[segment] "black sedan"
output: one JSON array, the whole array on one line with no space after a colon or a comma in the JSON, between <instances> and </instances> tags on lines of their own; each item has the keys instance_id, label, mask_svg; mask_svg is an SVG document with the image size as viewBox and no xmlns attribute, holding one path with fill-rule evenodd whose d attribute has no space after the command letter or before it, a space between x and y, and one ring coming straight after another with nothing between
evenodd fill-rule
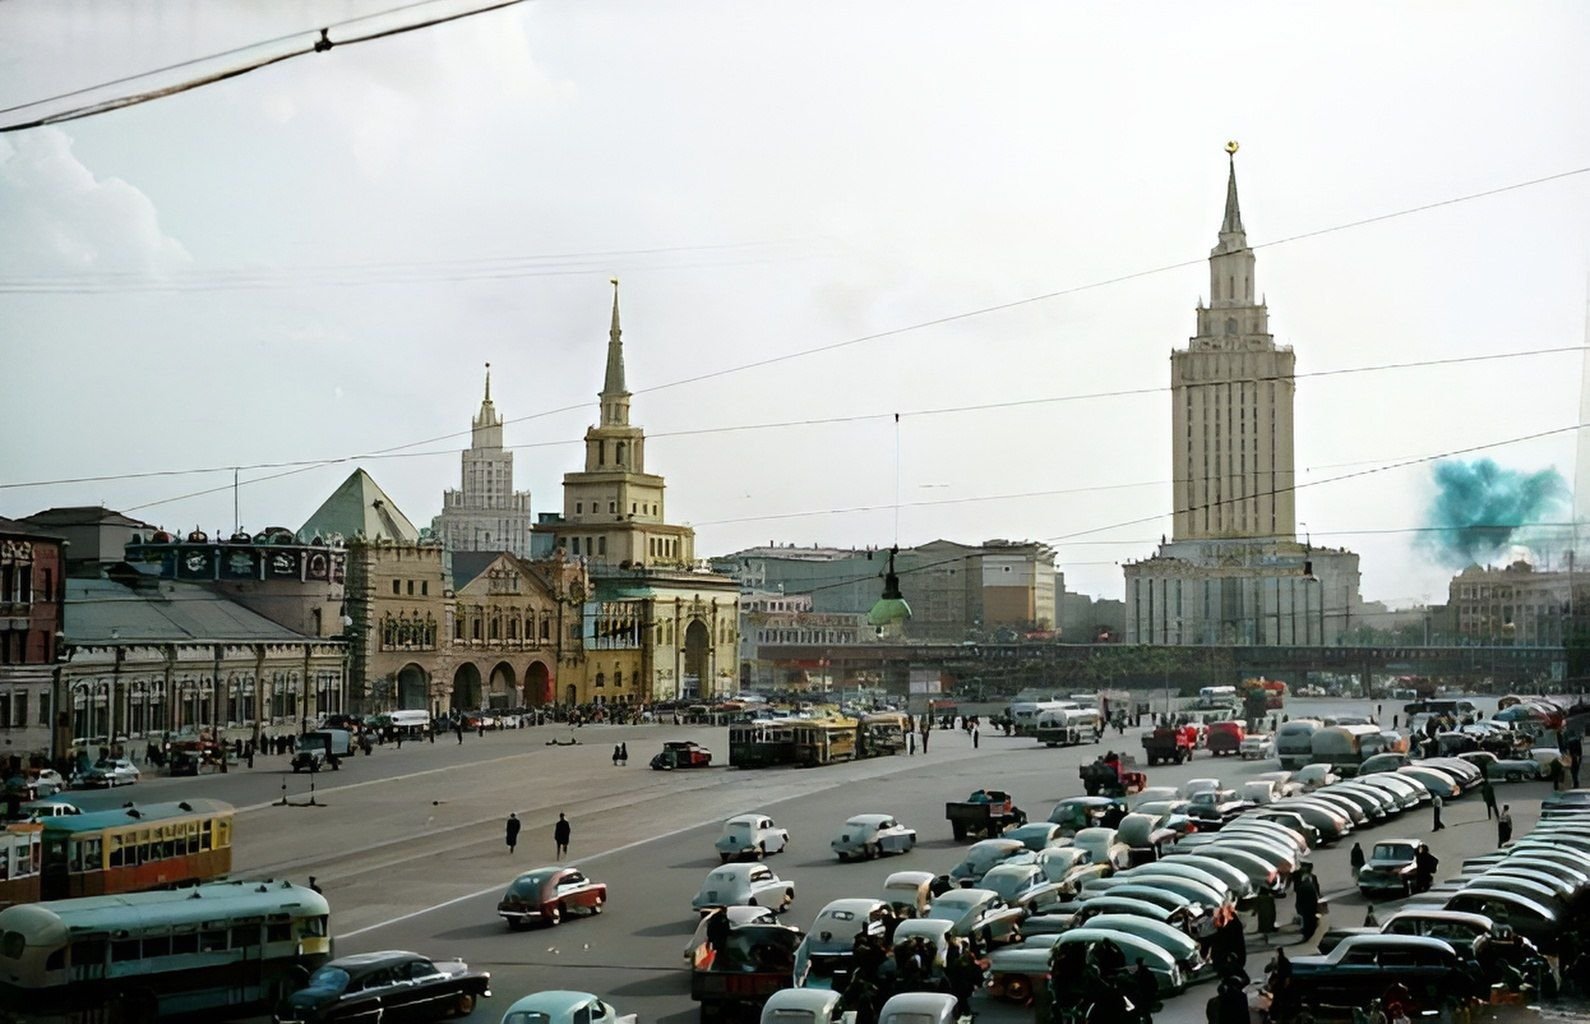
<instances>
[{"instance_id":1,"label":"black sedan","mask_svg":"<svg viewBox=\"0 0 1590 1024\"><path fill-rule=\"evenodd\" d=\"M288 997L273 1016L277 1024L353 1024L357 1022L419 1022L472 1014L478 1000L489 995L489 973L471 970L463 961L434 962L413 952L384 951L344 957L325 964L310 977L306 986Z\"/></svg>"}]
</instances>

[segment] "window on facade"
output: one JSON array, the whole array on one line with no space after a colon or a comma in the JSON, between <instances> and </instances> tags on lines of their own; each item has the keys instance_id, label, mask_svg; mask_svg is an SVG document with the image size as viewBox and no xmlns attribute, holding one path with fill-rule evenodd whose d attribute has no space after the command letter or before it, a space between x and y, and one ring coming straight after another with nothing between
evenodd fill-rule
<instances>
[{"instance_id":1,"label":"window on facade","mask_svg":"<svg viewBox=\"0 0 1590 1024\"><path fill-rule=\"evenodd\" d=\"M572 547L571 549L573 554L578 555L581 553L580 546L580 538L575 536L572 540Z\"/></svg>"},{"instance_id":2,"label":"window on facade","mask_svg":"<svg viewBox=\"0 0 1590 1024\"><path fill-rule=\"evenodd\" d=\"M428 596L428 581L421 581L421 596Z\"/></svg>"},{"instance_id":3,"label":"window on facade","mask_svg":"<svg viewBox=\"0 0 1590 1024\"><path fill-rule=\"evenodd\" d=\"M507 638L510 640L518 640L518 621L517 617L510 617L507 622Z\"/></svg>"},{"instance_id":4,"label":"window on facade","mask_svg":"<svg viewBox=\"0 0 1590 1024\"><path fill-rule=\"evenodd\" d=\"M612 501L610 500L608 504L609 506L609 514L616 514L616 501Z\"/></svg>"},{"instance_id":5,"label":"window on facade","mask_svg":"<svg viewBox=\"0 0 1590 1024\"><path fill-rule=\"evenodd\" d=\"M637 510L637 504L632 501L631 508L631 515L636 514Z\"/></svg>"},{"instance_id":6,"label":"window on facade","mask_svg":"<svg viewBox=\"0 0 1590 1024\"><path fill-rule=\"evenodd\" d=\"M605 556L607 552L606 537L602 536L597 539L598 549L598 555Z\"/></svg>"},{"instance_id":7,"label":"window on facade","mask_svg":"<svg viewBox=\"0 0 1590 1024\"><path fill-rule=\"evenodd\" d=\"M615 688L621 688L623 685L623 675L622 671L615 671L614 676L614 682L613 684Z\"/></svg>"},{"instance_id":8,"label":"window on facade","mask_svg":"<svg viewBox=\"0 0 1590 1024\"><path fill-rule=\"evenodd\" d=\"M542 641L548 641L550 637L550 616L544 616L540 621L540 625L539 636Z\"/></svg>"},{"instance_id":9,"label":"window on facade","mask_svg":"<svg viewBox=\"0 0 1590 1024\"><path fill-rule=\"evenodd\" d=\"M478 616L471 619L471 631L472 639L477 641L481 639L481 621Z\"/></svg>"},{"instance_id":10,"label":"window on facade","mask_svg":"<svg viewBox=\"0 0 1590 1024\"><path fill-rule=\"evenodd\" d=\"M500 640L500 617L493 613L489 626L489 638L494 641Z\"/></svg>"},{"instance_id":11,"label":"window on facade","mask_svg":"<svg viewBox=\"0 0 1590 1024\"><path fill-rule=\"evenodd\" d=\"M401 581L397 580L392 580L392 592L394 596L401 596Z\"/></svg>"},{"instance_id":12,"label":"window on facade","mask_svg":"<svg viewBox=\"0 0 1590 1024\"><path fill-rule=\"evenodd\" d=\"M618 441L615 446L615 462L621 466L625 465L627 450L626 442Z\"/></svg>"},{"instance_id":13,"label":"window on facade","mask_svg":"<svg viewBox=\"0 0 1590 1024\"><path fill-rule=\"evenodd\" d=\"M598 464L601 465L605 464L605 441L598 441L597 444Z\"/></svg>"},{"instance_id":14,"label":"window on facade","mask_svg":"<svg viewBox=\"0 0 1590 1024\"><path fill-rule=\"evenodd\" d=\"M596 688L605 688L605 673L598 672L595 677L594 686Z\"/></svg>"}]
</instances>

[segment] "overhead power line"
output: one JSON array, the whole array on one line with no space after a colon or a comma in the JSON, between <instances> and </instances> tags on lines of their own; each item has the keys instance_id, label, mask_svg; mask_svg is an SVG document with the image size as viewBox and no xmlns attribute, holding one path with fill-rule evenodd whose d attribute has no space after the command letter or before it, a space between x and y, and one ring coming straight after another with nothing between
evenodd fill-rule
<instances>
[{"instance_id":1,"label":"overhead power line","mask_svg":"<svg viewBox=\"0 0 1590 1024\"><path fill-rule=\"evenodd\" d=\"M526 0L495 0L408 23L330 38L330 32L443 3L449 0L420 0L408 4L204 56L32 102L0 109L1 116L69 100L75 100L117 87L263 50L268 52L165 85L149 87L32 116L0 125L0 133L13 132L76 120L121 109L221 82L292 58L411 32L519 4Z\"/></svg>"},{"instance_id":2,"label":"overhead power line","mask_svg":"<svg viewBox=\"0 0 1590 1024\"><path fill-rule=\"evenodd\" d=\"M1461 365L1586 351L1586 346L1572 345L1510 352L1492 353L1334 368L1284 375L1265 375L1174 385L1162 385L890 412L883 411L758 423L731 424L648 432L649 440L795 428L903 418L921 418L1095 400L1162 394L1180 389L1209 388L1355 375L1367 373ZM454 448L413 451L398 447L357 454L236 465L154 470L29 481L0 482L0 490L8 490L154 478L283 469L302 470L352 462L459 455L464 449ZM503 445L504 450L517 451L571 446L585 443L581 437ZM262 477L240 483L252 483L277 477Z\"/></svg>"}]
</instances>

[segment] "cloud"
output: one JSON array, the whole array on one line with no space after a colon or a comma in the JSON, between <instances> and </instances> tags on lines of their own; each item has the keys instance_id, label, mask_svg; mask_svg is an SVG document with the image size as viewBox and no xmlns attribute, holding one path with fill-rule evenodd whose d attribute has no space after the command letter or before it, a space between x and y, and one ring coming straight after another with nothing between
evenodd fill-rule
<instances>
[{"instance_id":1,"label":"cloud","mask_svg":"<svg viewBox=\"0 0 1590 1024\"><path fill-rule=\"evenodd\" d=\"M43 128L0 139L0 239L0 272L35 275L68 270L162 271L184 266L192 260L183 244L163 232L155 205L140 189L118 178L99 178L74 155L72 138L56 128Z\"/></svg>"}]
</instances>

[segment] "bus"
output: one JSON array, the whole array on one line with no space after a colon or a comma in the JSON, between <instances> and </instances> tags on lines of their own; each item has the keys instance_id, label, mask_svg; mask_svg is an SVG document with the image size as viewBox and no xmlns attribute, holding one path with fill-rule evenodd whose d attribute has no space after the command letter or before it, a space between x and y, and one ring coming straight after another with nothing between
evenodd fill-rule
<instances>
[{"instance_id":1,"label":"bus","mask_svg":"<svg viewBox=\"0 0 1590 1024\"><path fill-rule=\"evenodd\" d=\"M805 767L819 766L854 760L858 755L858 721L847 718L793 720L792 724L796 764Z\"/></svg>"},{"instance_id":2,"label":"bus","mask_svg":"<svg viewBox=\"0 0 1590 1024\"><path fill-rule=\"evenodd\" d=\"M762 768L795 764L795 744L793 719L762 719L730 725L729 730L729 763L731 767L748 768Z\"/></svg>"},{"instance_id":3,"label":"bus","mask_svg":"<svg viewBox=\"0 0 1590 1024\"><path fill-rule=\"evenodd\" d=\"M1384 750L1383 735L1378 725L1363 725L1341 725L1322 728L1312 734L1310 745L1312 763L1328 763L1344 776L1355 776L1364 760Z\"/></svg>"},{"instance_id":4,"label":"bus","mask_svg":"<svg viewBox=\"0 0 1590 1024\"><path fill-rule=\"evenodd\" d=\"M7 824L0 832L0 909L17 903L36 902L39 898L39 878L42 862L42 840L43 824L36 822Z\"/></svg>"},{"instance_id":5,"label":"bus","mask_svg":"<svg viewBox=\"0 0 1590 1024\"><path fill-rule=\"evenodd\" d=\"M76 1024L109 1019L136 1024L179 1019L214 1021L270 1010L330 957L329 906L320 893L284 882L211 882L191 889L89 897L0 909L0 1008L0 1020L11 1020L16 1008L25 1008L28 1024ZM115 1016L101 1016L114 1006Z\"/></svg>"},{"instance_id":6,"label":"bus","mask_svg":"<svg viewBox=\"0 0 1590 1024\"><path fill-rule=\"evenodd\" d=\"M1237 706L1237 689L1233 686L1208 686L1200 689L1196 704L1196 708L1210 710Z\"/></svg>"},{"instance_id":7,"label":"bus","mask_svg":"<svg viewBox=\"0 0 1590 1024\"><path fill-rule=\"evenodd\" d=\"M1280 725L1275 737L1275 752L1283 769L1295 770L1312 762L1312 740L1315 733L1324 727L1321 721L1313 719L1294 719Z\"/></svg>"},{"instance_id":8,"label":"bus","mask_svg":"<svg viewBox=\"0 0 1590 1024\"><path fill-rule=\"evenodd\" d=\"M118 809L50 818L42 821L42 868L37 899L50 900L134 892L211 880L227 874L231 868L233 807L223 801L193 798L183 802L127 806Z\"/></svg>"},{"instance_id":9,"label":"bus","mask_svg":"<svg viewBox=\"0 0 1590 1024\"><path fill-rule=\"evenodd\" d=\"M1086 741L1098 742L1104 730L1099 712L1091 708L1047 709L1040 714L1035 725L1034 734L1038 742L1050 747L1079 744Z\"/></svg>"},{"instance_id":10,"label":"bus","mask_svg":"<svg viewBox=\"0 0 1590 1024\"><path fill-rule=\"evenodd\" d=\"M904 751L907 743L906 732L909 727L908 715L901 712L877 712L864 715L860 723L861 757L891 756Z\"/></svg>"},{"instance_id":11,"label":"bus","mask_svg":"<svg viewBox=\"0 0 1590 1024\"><path fill-rule=\"evenodd\" d=\"M1007 717L1012 724L1012 734L1019 736L1034 736L1039 719L1045 712L1073 710L1078 706L1074 702L1050 700L1031 702L1018 702L1010 704L1007 709Z\"/></svg>"}]
</instances>

